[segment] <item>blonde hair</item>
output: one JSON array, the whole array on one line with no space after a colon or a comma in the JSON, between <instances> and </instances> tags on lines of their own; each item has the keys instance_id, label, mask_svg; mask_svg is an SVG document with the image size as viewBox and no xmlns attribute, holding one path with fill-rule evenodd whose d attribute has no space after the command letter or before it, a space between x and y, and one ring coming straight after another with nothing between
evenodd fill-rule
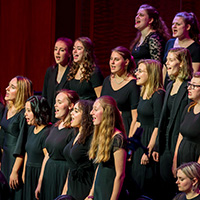
<instances>
[{"instance_id":1,"label":"blonde hair","mask_svg":"<svg viewBox=\"0 0 200 200\"><path fill-rule=\"evenodd\" d=\"M94 159L95 164L96 163L105 162L109 160L113 136L115 132L115 128L116 128L121 131L124 136L125 137L126 137L123 123L121 115L117 107L116 101L111 97L109 96L103 96L99 98L95 101L99 101L99 102L103 109L103 116L102 120L100 124L95 126L95 128L89 152L89 155L90 159Z\"/></svg>"},{"instance_id":2,"label":"blonde hair","mask_svg":"<svg viewBox=\"0 0 200 200\"><path fill-rule=\"evenodd\" d=\"M196 187L196 188L200 188L200 164L196 162L187 162L189 163L184 163L180 165L177 169L177 171L180 170L190 179L193 180L195 177L198 181Z\"/></svg>"},{"instance_id":3,"label":"blonde hair","mask_svg":"<svg viewBox=\"0 0 200 200\"><path fill-rule=\"evenodd\" d=\"M168 54L171 53L173 53L176 57L182 66L179 71L178 77L177 78L178 78L183 81L189 79L191 79L193 71L192 65L192 61L190 53L188 49L181 47L176 47L178 48L173 48L169 50ZM170 78L171 80L175 80L176 78L175 76L171 75L173 76L170 76Z\"/></svg>"},{"instance_id":4,"label":"blonde hair","mask_svg":"<svg viewBox=\"0 0 200 200\"><path fill-rule=\"evenodd\" d=\"M150 99L154 92L163 87L162 84L162 67L160 62L156 60L148 59L143 59L138 62L138 67L139 65L139 64L143 64L147 67L146 68L148 75L148 79L146 84L142 86L141 91L141 96L143 97L145 91L148 86L147 99Z\"/></svg>"},{"instance_id":5,"label":"blonde hair","mask_svg":"<svg viewBox=\"0 0 200 200\"><path fill-rule=\"evenodd\" d=\"M17 79L17 91L16 98L14 104L16 111L18 112L22 109L23 109L27 100L31 95L32 97L33 90L32 86L32 82L27 78L22 76L15 76L17 77L13 77ZM9 107L9 104L8 105Z\"/></svg>"},{"instance_id":6,"label":"blonde hair","mask_svg":"<svg viewBox=\"0 0 200 200\"><path fill-rule=\"evenodd\" d=\"M61 93L64 93L66 96L66 98L69 103L69 105L73 103L74 104L79 100L79 96L78 95L75 91L66 89L61 89L63 90L59 90L56 95L56 96ZM64 123L64 127L67 128L71 127L71 122L70 124L71 118L70 113L67 109L66 111L66 115ZM59 120L59 121L55 123L55 126L59 126L59 125L62 121L63 120Z\"/></svg>"}]
</instances>

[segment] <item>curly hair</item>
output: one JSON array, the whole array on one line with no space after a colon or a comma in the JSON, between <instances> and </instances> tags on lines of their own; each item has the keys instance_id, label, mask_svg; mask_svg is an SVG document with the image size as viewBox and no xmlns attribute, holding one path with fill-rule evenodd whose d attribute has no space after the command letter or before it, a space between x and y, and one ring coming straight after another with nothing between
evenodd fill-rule
<instances>
[{"instance_id":1,"label":"curly hair","mask_svg":"<svg viewBox=\"0 0 200 200\"><path fill-rule=\"evenodd\" d=\"M26 100L31 96L32 96L33 92L32 82L27 78L22 76L15 76L17 77L13 77L17 79L17 91L16 98L14 104L15 107L18 112L23 108L24 108ZM9 108L9 103L8 106Z\"/></svg>"},{"instance_id":2,"label":"curly hair","mask_svg":"<svg viewBox=\"0 0 200 200\"><path fill-rule=\"evenodd\" d=\"M195 14L191 12L190 13L186 12L180 12L176 14L175 17L181 17L183 20L185 24L186 25L190 25L189 34L190 38L191 38L198 43L200 42L200 28L198 20Z\"/></svg>"},{"instance_id":3,"label":"curly hair","mask_svg":"<svg viewBox=\"0 0 200 200\"><path fill-rule=\"evenodd\" d=\"M175 48L171 48L168 53L169 55L169 53L173 53L178 60L182 66L179 71L178 78L183 81L189 79L191 79L193 71L192 65L192 61L190 53L188 49L181 47L177 47ZM169 76L171 80L175 80L177 78L172 75L170 76Z\"/></svg>"},{"instance_id":4,"label":"curly hair","mask_svg":"<svg viewBox=\"0 0 200 200\"><path fill-rule=\"evenodd\" d=\"M75 104L79 99L79 96L78 95L75 91L66 89L64 89L57 91L57 92L56 96L61 93L64 93L66 96L67 101L68 99L69 105L71 104ZM67 115L65 119L64 126L67 128L71 127L71 123L70 125L71 118L69 110L66 110L66 113ZM60 120L54 124L56 125L54 126L59 126L59 125L62 121Z\"/></svg>"},{"instance_id":5,"label":"curly hair","mask_svg":"<svg viewBox=\"0 0 200 200\"><path fill-rule=\"evenodd\" d=\"M126 138L124 126L120 112L117 106L116 102L112 97L108 96L103 96L99 98L95 101L99 101L99 102L103 109L103 116L102 120L100 124L95 126L95 128L91 145L89 152L89 155L90 159L94 159L95 164L96 163L104 162L109 161L112 142L112 137L115 132L115 128L116 128L121 131L125 138Z\"/></svg>"},{"instance_id":6,"label":"curly hair","mask_svg":"<svg viewBox=\"0 0 200 200\"><path fill-rule=\"evenodd\" d=\"M124 60L128 59L129 61L129 63L126 69L126 72L130 74L134 75L134 71L136 67L136 64L133 57L128 49L122 46L119 46L111 50L111 52L116 52L120 54L123 58Z\"/></svg>"},{"instance_id":7,"label":"curly hair","mask_svg":"<svg viewBox=\"0 0 200 200\"><path fill-rule=\"evenodd\" d=\"M37 125L48 125L50 121L51 117L51 111L47 101L45 97L34 95L36 96L32 96L26 101L29 102L30 102L32 112L33 112L35 119Z\"/></svg>"},{"instance_id":8,"label":"curly hair","mask_svg":"<svg viewBox=\"0 0 200 200\"><path fill-rule=\"evenodd\" d=\"M142 86L141 91L141 96L143 96L146 88L148 86L149 89L147 95L147 99L150 99L154 92L158 90L163 88L162 83L162 66L160 62L156 60L148 59L143 59L138 62L138 67L140 64L144 64L146 67L146 68L148 75L148 79L146 84Z\"/></svg>"},{"instance_id":9,"label":"curly hair","mask_svg":"<svg viewBox=\"0 0 200 200\"><path fill-rule=\"evenodd\" d=\"M93 101L87 100L79 100L77 103L79 108L82 112L81 129L81 134L78 140L78 143L84 144L87 137L91 135L93 133L94 129L92 118L91 114L90 116L91 109L92 111Z\"/></svg>"},{"instance_id":10,"label":"curly hair","mask_svg":"<svg viewBox=\"0 0 200 200\"><path fill-rule=\"evenodd\" d=\"M94 47L92 41L87 37L80 37L76 39L75 42L77 41L81 42L84 47L84 54L83 61L82 63L83 67L81 70L83 76L82 77L80 80L81 83L84 80L89 81L94 70L96 65L96 58L94 52ZM70 80L74 79L75 76L80 66L79 65L79 64L73 61L70 67L70 68L67 79Z\"/></svg>"},{"instance_id":11,"label":"curly hair","mask_svg":"<svg viewBox=\"0 0 200 200\"><path fill-rule=\"evenodd\" d=\"M166 43L169 40L170 36L169 30L168 29L165 23L159 15L159 12L154 7L147 4L144 4L140 6L139 9L144 9L147 13L149 17L149 19L153 19L153 21L151 25L152 29L158 32L159 34L164 40ZM139 31L138 30L136 37L133 41L130 46L130 50L132 50L134 46L139 40L141 36L141 32Z\"/></svg>"}]
</instances>

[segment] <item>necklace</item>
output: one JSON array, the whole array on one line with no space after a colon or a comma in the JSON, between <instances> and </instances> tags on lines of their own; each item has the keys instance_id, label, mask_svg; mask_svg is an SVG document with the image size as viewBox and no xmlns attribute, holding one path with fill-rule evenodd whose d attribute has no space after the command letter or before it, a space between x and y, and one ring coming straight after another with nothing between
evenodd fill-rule
<instances>
[{"instance_id":1,"label":"necklace","mask_svg":"<svg viewBox=\"0 0 200 200\"><path fill-rule=\"evenodd\" d=\"M125 79L123 77L121 81L117 81L115 77L114 78L114 79L117 84L121 84Z\"/></svg>"},{"instance_id":2,"label":"necklace","mask_svg":"<svg viewBox=\"0 0 200 200\"><path fill-rule=\"evenodd\" d=\"M114 80L118 85L125 81L125 80L128 75L129 74L124 75L126 76L120 77L117 75L114 76ZM116 76L120 78L121 79L123 80L117 81L117 80Z\"/></svg>"}]
</instances>

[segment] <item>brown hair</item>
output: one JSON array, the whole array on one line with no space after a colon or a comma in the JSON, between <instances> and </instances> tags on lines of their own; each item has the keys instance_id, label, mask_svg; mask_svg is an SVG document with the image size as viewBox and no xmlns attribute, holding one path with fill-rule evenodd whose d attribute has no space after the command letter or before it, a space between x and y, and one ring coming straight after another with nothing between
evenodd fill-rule
<instances>
[{"instance_id":1,"label":"brown hair","mask_svg":"<svg viewBox=\"0 0 200 200\"><path fill-rule=\"evenodd\" d=\"M92 73L93 72L96 65L96 61L94 51L94 47L92 41L87 37L80 37L76 39L75 42L77 41L81 42L84 47L83 67L82 72L83 77L80 80L81 83L84 80L89 81ZM80 66L79 65L79 64L73 61L70 68L67 79L70 80L74 79L75 76Z\"/></svg>"}]
</instances>

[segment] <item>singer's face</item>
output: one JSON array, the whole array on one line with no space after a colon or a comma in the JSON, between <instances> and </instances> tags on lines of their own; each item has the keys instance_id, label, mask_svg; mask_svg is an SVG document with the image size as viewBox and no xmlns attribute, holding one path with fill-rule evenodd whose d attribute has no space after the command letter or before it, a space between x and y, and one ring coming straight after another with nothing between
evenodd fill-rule
<instances>
[{"instance_id":1,"label":"singer's face","mask_svg":"<svg viewBox=\"0 0 200 200\"><path fill-rule=\"evenodd\" d=\"M31 105L29 101L27 101L25 105L25 117L28 125L35 125L35 118L31 108Z\"/></svg>"}]
</instances>

